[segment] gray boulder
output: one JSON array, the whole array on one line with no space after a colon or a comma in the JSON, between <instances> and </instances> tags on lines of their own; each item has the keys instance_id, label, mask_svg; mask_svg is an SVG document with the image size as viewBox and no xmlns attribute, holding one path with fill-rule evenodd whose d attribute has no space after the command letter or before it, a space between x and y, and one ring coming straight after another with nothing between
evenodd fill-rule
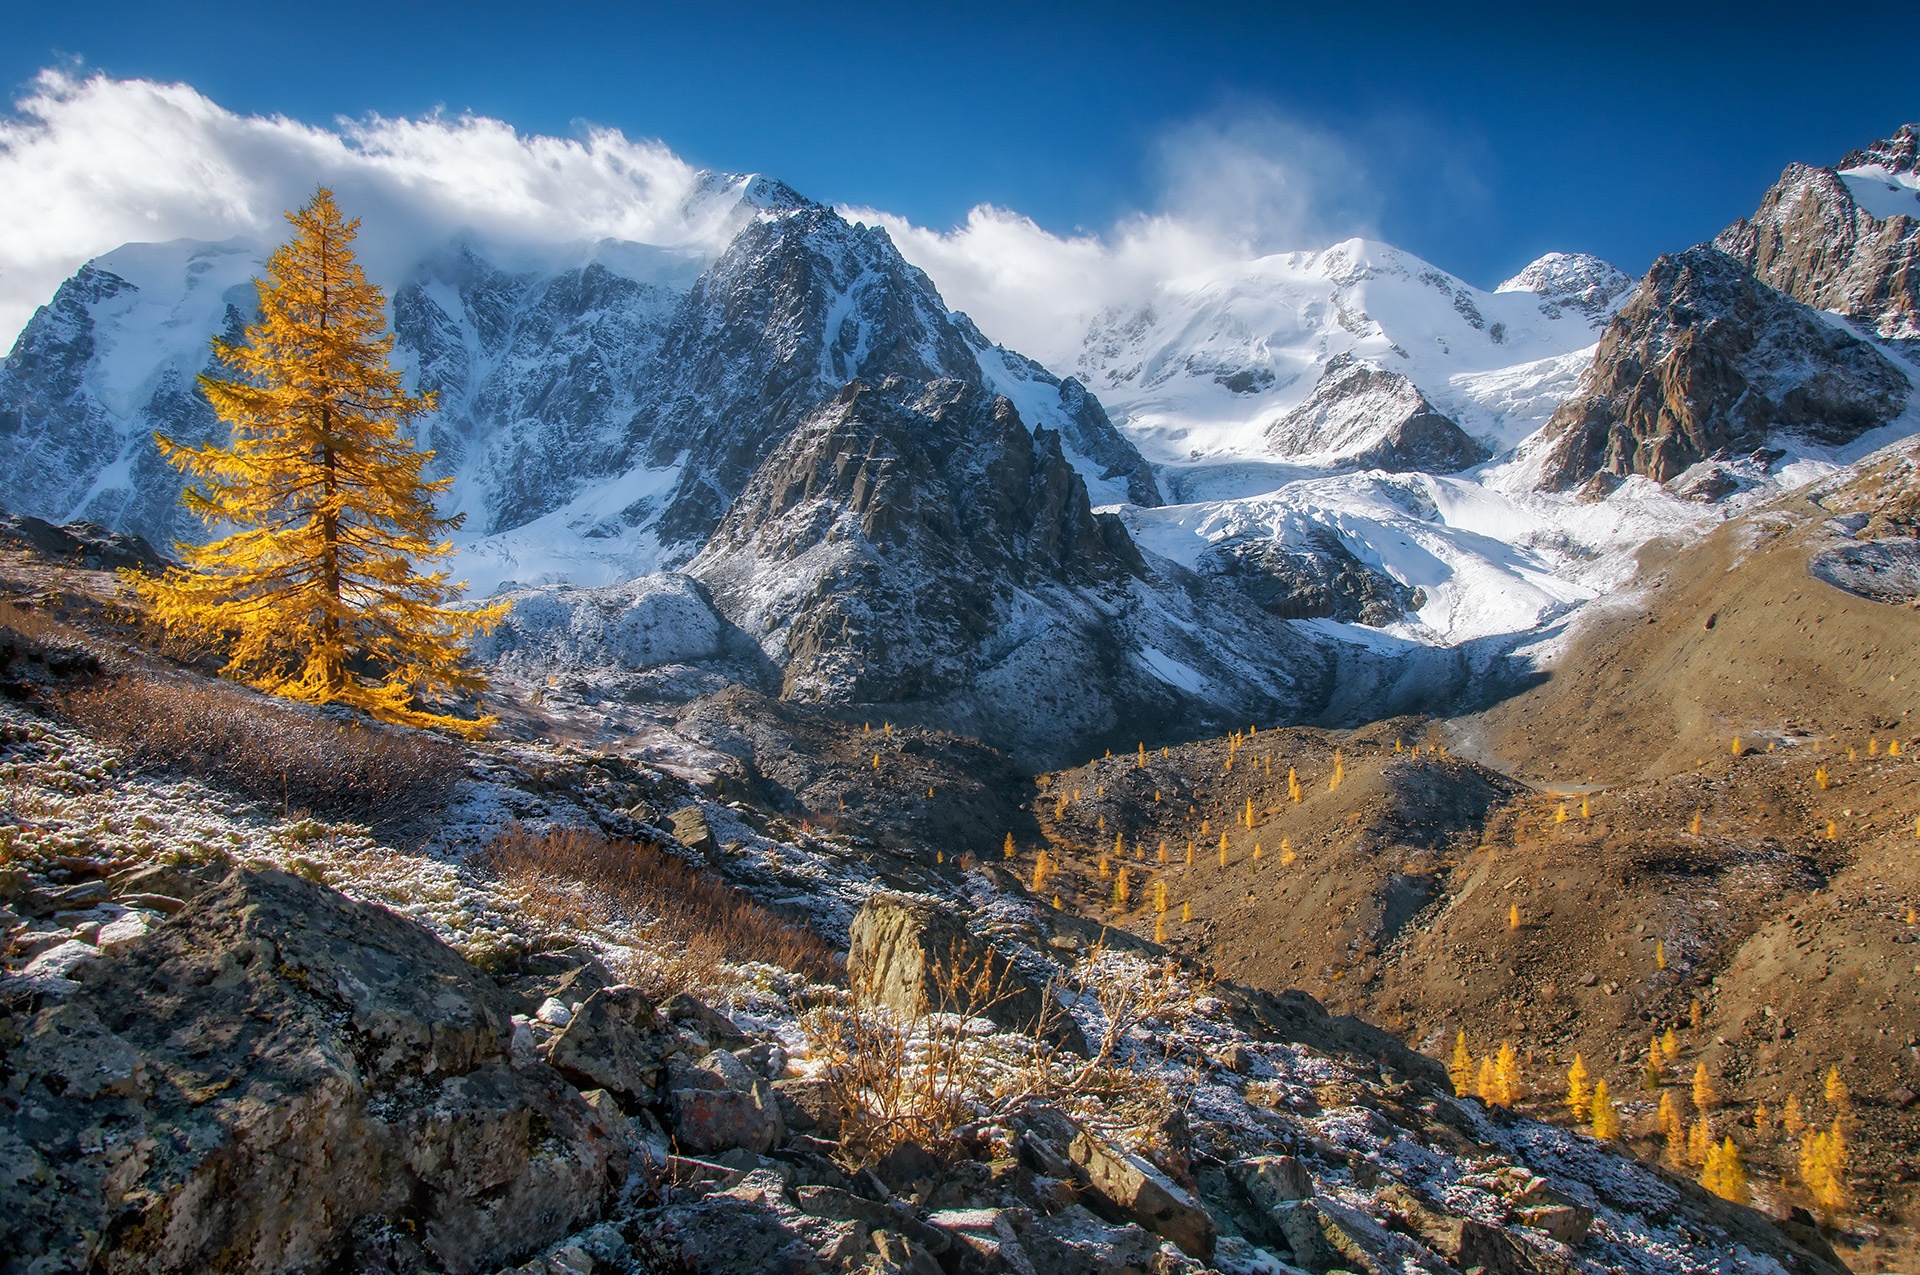
<instances>
[{"instance_id":1,"label":"gray boulder","mask_svg":"<svg viewBox=\"0 0 1920 1275\"><path fill-rule=\"evenodd\" d=\"M0 1134L0 1249L33 1268L131 1272L359 1268L372 1261L461 1272L499 1269L593 1219L625 1174L624 1143L554 1071L508 1064L509 1010L492 982L417 924L282 872L238 872L117 956L85 966L66 1002L37 1012L8 1063L19 1098Z\"/></svg>"},{"instance_id":2,"label":"gray boulder","mask_svg":"<svg viewBox=\"0 0 1920 1275\"><path fill-rule=\"evenodd\" d=\"M1088 1046L1076 1023L1005 956L967 928L962 918L948 906L921 897L877 893L864 903L850 927L849 978L857 996L908 1015L920 1011L984 1016L1007 1030L1025 1032L1041 1028L1057 1045L1085 1054Z\"/></svg>"}]
</instances>

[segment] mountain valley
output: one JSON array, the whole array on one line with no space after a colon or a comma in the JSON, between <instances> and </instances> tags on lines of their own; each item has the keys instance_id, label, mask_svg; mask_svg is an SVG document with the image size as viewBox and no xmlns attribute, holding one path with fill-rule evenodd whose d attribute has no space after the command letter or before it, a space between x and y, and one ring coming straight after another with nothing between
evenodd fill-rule
<instances>
[{"instance_id":1,"label":"mountain valley","mask_svg":"<svg viewBox=\"0 0 1920 1275\"><path fill-rule=\"evenodd\" d=\"M33 316L0 377L0 863L8 1177L0 1270L195 1270L244 1250L238 1269L657 1271L1905 1271L1920 1252L1920 771L1920 644L1920 331L1914 327L1920 181L1913 124L1830 167L1791 166L1750 217L1632 277L1595 257L1551 253L1490 292L1368 239L1165 280L1037 351L995 345L887 235L768 178L704 174L663 243L555 244L529 255L461 235L389 280L396 362L439 406L421 427L459 528L455 572L510 614L473 648L499 725L472 744L280 704L214 679L219 661L161 635L113 568L151 569L199 529L151 438L214 439L221 427L194 385L212 337L248 323L260 244L131 244L85 265ZM1662 1103L1739 1153L1745 1199L1701 1188L1706 1155L1663 1124ZM880 1057L894 1077L944 1074L881 1120L841 1082ZM1613 1137L1566 1101L1574 1057L1612 1093ZM1850 1155L1823 1198L1805 1149L1830 1126ZM875 980L906 983L907 1027L866 1016ZM330 776L365 756L366 793ZM429 970L438 1001L390 972Z\"/></svg>"}]
</instances>

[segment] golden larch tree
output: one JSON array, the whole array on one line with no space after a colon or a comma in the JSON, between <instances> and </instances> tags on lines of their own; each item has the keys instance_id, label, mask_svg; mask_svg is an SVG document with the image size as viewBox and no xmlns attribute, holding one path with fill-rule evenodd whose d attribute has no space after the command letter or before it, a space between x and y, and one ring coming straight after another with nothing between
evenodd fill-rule
<instances>
[{"instance_id":1,"label":"golden larch tree","mask_svg":"<svg viewBox=\"0 0 1920 1275\"><path fill-rule=\"evenodd\" d=\"M1603 1078L1596 1081L1592 1101L1592 1133L1595 1138L1604 1141L1617 1139L1621 1136L1622 1128L1618 1107L1609 1094L1606 1082Z\"/></svg>"},{"instance_id":2,"label":"golden larch tree","mask_svg":"<svg viewBox=\"0 0 1920 1275\"><path fill-rule=\"evenodd\" d=\"M466 664L466 642L492 629L506 613L505 605L464 611L448 608L463 589L443 570L417 569L452 553L446 537L463 519L438 515L434 501L452 482L422 477L433 453L416 447L404 427L434 408L433 395L409 396L389 359L394 341L385 329L384 298L353 258L358 221L345 221L330 192L324 188L289 218L294 236L269 257L265 278L256 282L261 317L236 340L211 343L226 375L201 375L200 389L231 432L227 443L190 446L156 434L162 456L191 477L182 502L211 528L232 530L210 544L178 546L185 565L142 583L140 590L166 628L217 642L229 657L224 672L271 693L310 703L342 703L389 722L479 734L495 719L457 717L444 711L448 697L480 694L485 680Z\"/></svg>"},{"instance_id":3,"label":"golden larch tree","mask_svg":"<svg viewBox=\"0 0 1920 1275\"><path fill-rule=\"evenodd\" d=\"M1451 1081L1457 1095L1466 1096L1470 1091L1475 1075L1475 1060L1469 1048L1464 1030L1459 1030L1457 1034L1448 1068Z\"/></svg>"},{"instance_id":4,"label":"golden larch tree","mask_svg":"<svg viewBox=\"0 0 1920 1275\"><path fill-rule=\"evenodd\" d=\"M1575 1119L1585 1119L1591 1110L1591 1091L1587 1083L1590 1075L1580 1054L1576 1053L1567 1074L1567 1093L1565 1101Z\"/></svg>"}]
</instances>

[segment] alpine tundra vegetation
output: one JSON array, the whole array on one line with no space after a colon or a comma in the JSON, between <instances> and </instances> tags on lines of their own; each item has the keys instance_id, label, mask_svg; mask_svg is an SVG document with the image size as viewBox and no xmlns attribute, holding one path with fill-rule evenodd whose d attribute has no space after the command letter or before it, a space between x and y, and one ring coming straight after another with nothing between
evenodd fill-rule
<instances>
[{"instance_id":1,"label":"alpine tundra vegetation","mask_svg":"<svg viewBox=\"0 0 1920 1275\"><path fill-rule=\"evenodd\" d=\"M1591 255L1550 252L1488 291L1372 238L1117 272L1030 358L949 305L954 241L811 199L776 179L637 159L619 172L652 210L631 235L488 236L504 192L439 233L449 178L337 182L312 158L286 243L260 235L125 243L80 264L18 331L0 383L0 1272L897 1273L1677 1272L1907 1270L1920 1254L1920 770L1920 401L1920 124L1822 167L1792 164L1751 216L1633 276ZM589 146L541 138L556 173Z\"/></svg>"}]
</instances>

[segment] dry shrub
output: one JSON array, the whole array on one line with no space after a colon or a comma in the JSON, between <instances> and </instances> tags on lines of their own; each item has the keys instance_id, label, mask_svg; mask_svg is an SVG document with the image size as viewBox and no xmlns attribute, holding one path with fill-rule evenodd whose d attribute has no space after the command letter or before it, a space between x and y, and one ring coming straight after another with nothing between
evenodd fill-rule
<instances>
[{"instance_id":1,"label":"dry shrub","mask_svg":"<svg viewBox=\"0 0 1920 1275\"><path fill-rule=\"evenodd\" d=\"M60 714L135 764L190 775L286 811L309 811L371 823L392 823L426 812L449 797L462 769L459 750L438 736L408 729L329 721L221 682L131 674L57 696Z\"/></svg>"},{"instance_id":2,"label":"dry shrub","mask_svg":"<svg viewBox=\"0 0 1920 1275\"><path fill-rule=\"evenodd\" d=\"M26 638L46 645L85 645L88 639L83 632L49 617L40 611L21 607L12 602L0 601L0 628L8 628Z\"/></svg>"},{"instance_id":3,"label":"dry shrub","mask_svg":"<svg viewBox=\"0 0 1920 1275\"><path fill-rule=\"evenodd\" d=\"M775 914L710 871L701 870L657 846L575 829L557 829L538 834L516 824L495 840L483 854L483 867L518 890L522 907L575 930L597 922L622 921L649 925L659 959L647 981L655 993L714 986L721 962L764 962L799 973L814 982L835 982L841 974L839 953L816 934Z\"/></svg>"},{"instance_id":4,"label":"dry shrub","mask_svg":"<svg viewBox=\"0 0 1920 1275\"><path fill-rule=\"evenodd\" d=\"M844 1004L810 1010L800 1020L842 1123L841 1157L852 1167L874 1164L904 1142L931 1148L949 1144L962 1125L1039 1105L1058 1106L1090 1126L1150 1154L1172 1151L1155 1143L1171 1097L1166 1085L1125 1065L1128 1038L1136 1027L1167 1010L1178 994L1173 968L1110 960L1104 946L1095 946L1076 968L1073 981L1099 1005L1103 1027L1084 1059L1048 1043L1063 1014L1051 983L1044 991L1045 1015L1025 1032L980 1031L980 1017L1014 994L1014 974L985 954L969 960L957 951L932 966L934 1004L968 1004L974 1017L929 1010L926 997L903 1014L877 1003L871 989L856 985Z\"/></svg>"}]
</instances>

